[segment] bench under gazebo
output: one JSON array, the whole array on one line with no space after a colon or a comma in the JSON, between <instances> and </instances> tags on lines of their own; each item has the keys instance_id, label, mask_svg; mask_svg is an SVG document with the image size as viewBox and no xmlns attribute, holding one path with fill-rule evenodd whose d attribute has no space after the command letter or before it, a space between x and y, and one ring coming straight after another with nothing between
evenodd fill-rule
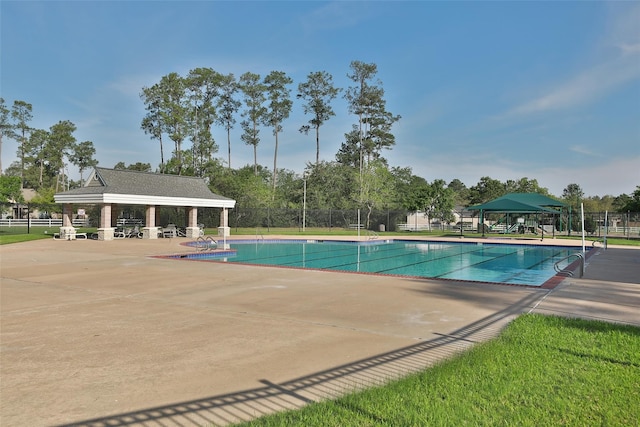
<instances>
[{"instance_id":1,"label":"bench under gazebo","mask_svg":"<svg viewBox=\"0 0 640 427\"><path fill-rule=\"evenodd\" d=\"M111 213L116 211L118 205L145 205L145 224L142 230L142 237L146 239L157 239L160 228L156 222L156 208L164 206L177 207L185 207L187 216L186 238L198 238L200 231L198 224L198 208L221 208L219 235L226 237L231 232L228 223L228 209L234 209L235 200L212 193L203 178L101 168L96 167L83 187L55 194L54 201L63 204L63 222L60 232L60 239L75 240L76 231L72 224L74 205L79 204L84 205L91 204L100 205L100 218L98 232L98 240L113 240L115 233L115 219Z\"/></svg>"}]
</instances>

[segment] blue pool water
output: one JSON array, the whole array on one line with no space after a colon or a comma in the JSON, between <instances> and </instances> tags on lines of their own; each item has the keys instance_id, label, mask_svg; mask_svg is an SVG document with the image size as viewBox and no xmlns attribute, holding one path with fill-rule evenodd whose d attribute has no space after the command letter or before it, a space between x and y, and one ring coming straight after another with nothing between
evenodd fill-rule
<instances>
[{"instance_id":1,"label":"blue pool water","mask_svg":"<svg viewBox=\"0 0 640 427\"><path fill-rule=\"evenodd\" d=\"M223 254L209 253L193 254L195 259L223 262L354 272L499 283L535 286L540 286L555 275L554 263L580 250L575 248L563 247L502 244L413 241L391 241L368 243L326 241L314 242L301 241L291 242L284 241L270 242L257 241L248 243L231 243L231 249L237 251Z\"/></svg>"}]
</instances>

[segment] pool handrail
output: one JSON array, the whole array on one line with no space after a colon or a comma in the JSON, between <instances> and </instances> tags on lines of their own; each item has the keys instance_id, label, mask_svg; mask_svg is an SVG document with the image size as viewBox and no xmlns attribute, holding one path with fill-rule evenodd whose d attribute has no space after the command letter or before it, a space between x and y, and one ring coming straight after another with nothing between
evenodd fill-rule
<instances>
[{"instance_id":1,"label":"pool handrail","mask_svg":"<svg viewBox=\"0 0 640 427\"><path fill-rule=\"evenodd\" d=\"M376 232L368 229L366 233L369 240L374 240L379 238L379 236Z\"/></svg>"},{"instance_id":2,"label":"pool handrail","mask_svg":"<svg viewBox=\"0 0 640 427\"><path fill-rule=\"evenodd\" d=\"M215 240L210 236L199 236L196 241L196 251L204 251L213 250L217 248L217 241Z\"/></svg>"},{"instance_id":3,"label":"pool handrail","mask_svg":"<svg viewBox=\"0 0 640 427\"><path fill-rule=\"evenodd\" d=\"M577 257L580 262L580 267L578 270L579 274L578 278L582 278L584 274L585 264L585 259L583 253L573 253L557 261L554 265L554 270L559 274L566 275L570 277L574 277L574 271L567 268L571 263L564 268L560 270L559 264L563 262L568 260L573 257Z\"/></svg>"}]
</instances>

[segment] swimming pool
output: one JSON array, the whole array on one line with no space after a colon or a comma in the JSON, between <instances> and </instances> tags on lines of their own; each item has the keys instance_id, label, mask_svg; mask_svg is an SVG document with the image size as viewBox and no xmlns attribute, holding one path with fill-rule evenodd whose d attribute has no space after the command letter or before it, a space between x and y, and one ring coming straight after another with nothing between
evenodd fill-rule
<instances>
[{"instance_id":1,"label":"swimming pool","mask_svg":"<svg viewBox=\"0 0 640 427\"><path fill-rule=\"evenodd\" d=\"M420 241L399 241L395 240L368 242L308 241L259 241L230 242L232 251L220 253L200 253L185 257L204 261L221 262L351 272L496 283L535 286L541 286L555 274L554 263L580 250L568 247L506 244L471 243Z\"/></svg>"}]
</instances>

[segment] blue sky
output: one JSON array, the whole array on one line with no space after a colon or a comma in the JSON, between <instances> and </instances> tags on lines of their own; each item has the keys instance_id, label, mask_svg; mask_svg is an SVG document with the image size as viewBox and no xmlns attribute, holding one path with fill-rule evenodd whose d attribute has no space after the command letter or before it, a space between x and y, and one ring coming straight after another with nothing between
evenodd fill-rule
<instances>
[{"instance_id":1,"label":"blue sky","mask_svg":"<svg viewBox=\"0 0 640 427\"><path fill-rule=\"evenodd\" d=\"M579 183L586 196L632 194L640 179L640 2L346 2L320 2L106 1L1 1L0 95L10 107L16 99L33 104L33 127L46 129L61 120L70 120L77 126L76 141L93 141L100 166L111 167L118 162L150 162L154 168L160 163L159 146L139 129L145 110L138 93L172 71L185 76L191 68L204 67L238 76L247 71L264 75L276 69L292 77L293 110L281 136L277 166L301 173L306 163L315 160L315 138L297 131L308 120L295 96L297 86L310 72L324 70L333 75L336 86L346 88L353 83L346 78L351 60L377 64L389 111L403 117L394 127L396 147L383 153L392 166L408 167L429 181L458 179L473 187L483 175L503 181L528 177L559 196L569 183ZM332 161L345 135L358 118L348 114L346 103L341 97L333 102L336 115L321 128L321 159ZM232 132L232 168L253 163L253 149L241 142L238 124ZM258 163L272 168L274 136L264 128L258 148ZM5 138L2 145L2 168L16 160L17 143ZM226 160L226 134L216 127L212 132L221 148L217 156Z\"/></svg>"}]
</instances>

